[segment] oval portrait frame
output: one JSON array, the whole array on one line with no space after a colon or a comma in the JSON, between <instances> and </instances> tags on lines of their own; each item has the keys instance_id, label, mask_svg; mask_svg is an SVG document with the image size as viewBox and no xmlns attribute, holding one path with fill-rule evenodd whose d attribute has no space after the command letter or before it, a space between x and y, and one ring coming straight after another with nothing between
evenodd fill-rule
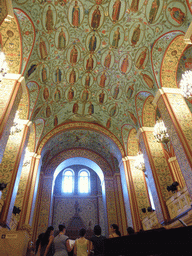
<instances>
[{"instance_id":1,"label":"oval portrait frame","mask_svg":"<svg viewBox=\"0 0 192 256\"><path fill-rule=\"evenodd\" d=\"M100 29L104 22L105 16L103 7L100 5L94 5L91 9L89 13L88 20L89 26L91 29L95 31ZM102 9L100 11L101 15L100 24L98 28L97 29L93 29L91 25L92 15L97 6L100 8L98 9Z\"/></svg>"},{"instance_id":2,"label":"oval portrait frame","mask_svg":"<svg viewBox=\"0 0 192 256\"><path fill-rule=\"evenodd\" d=\"M157 23L162 11L164 4L164 0L159 0L160 4L160 5L157 12L154 22L150 23L151 24L155 24ZM146 18L149 24L149 14L151 9L152 3L152 2L156 0L150 0L147 4L145 14Z\"/></svg>"},{"instance_id":3,"label":"oval portrait frame","mask_svg":"<svg viewBox=\"0 0 192 256\"><path fill-rule=\"evenodd\" d=\"M56 9L54 5L50 3L49 3L45 5L42 13L42 21L44 32L45 30L47 34L46 23L46 13L48 9L49 5L50 6L54 9L51 9L53 13L53 15L55 12L55 16L54 14L53 16L53 32L52 30L51 34L56 30L54 29L56 22L57 24L57 14Z\"/></svg>"},{"instance_id":4,"label":"oval portrait frame","mask_svg":"<svg viewBox=\"0 0 192 256\"><path fill-rule=\"evenodd\" d=\"M125 14L126 8L126 2L125 0L121 0L121 8L119 15L119 17L118 21L114 22L114 24L115 24L122 20ZM111 11L111 9L113 13L113 6L116 0L111 0L108 7L108 13L109 15L108 15L111 21L113 22L112 15L112 13L110 16ZM122 3L123 3L125 4L122 5ZM121 12L121 10L122 10L124 11Z\"/></svg>"},{"instance_id":5,"label":"oval portrait frame","mask_svg":"<svg viewBox=\"0 0 192 256\"><path fill-rule=\"evenodd\" d=\"M65 26L59 26L61 27L57 28L57 30L55 34L55 44L58 51L62 51L61 52L66 50L68 46L70 39L68 31ZM66 43L66 47L63 49L59 49L58 46L58 38L61 31L58 30L62 30L60 29L63 28L63 32L66 34L67 34L66 40L67 38Z\"/></svg>"},{"instance_id":6,"label":"oval portrait frame","mask_svg":"<svg viewBox=\"0 0 192 256\"><path fill-rule=\"evenodd\" d=\"M76 49L77 49L78 53L77 61L75 65L74 64L74 68L77 64L78 66L78 63L81 58L81 53L80 48L77 44L73 44L73 43L69 45L66 52L66 56L67 62L71 65L72 65L70 61L70 54L73 47L74 45Z\"/></svg>"},{"instance_id":7,"label":"oval portrait frame","mask_svg":"<svg viewBox=\"0 0 192 256\"><path fill-rule=\"evenodd\" d=\"M125 35L125 31L123 27L121 25L117 24L111 28L109 35L109 41L110 45L112 48L113 49L117 49L121 47L124 42ZM118 43L118 47L114 47L113 44L113 38L112 31L114 35L114 32L117 30L118 26L120 28L120 32L122 32L120 34L121 36L119 40L120 43ZM123 33L123 36L122 38L122 34ZM112 38L112 43L111 41Z\"/></svg>"},{"instance_id":8,"label":"oval portrait frame","mask_svg":"<svg viewBox=\"0 0 192 256\"><path fill-rule=\"evenodd\" d=\"M179 24L171 18L170 19L170 14L168 10L169 7L170 9L170 5L173 3L175 3L175 1L171 1L167 6L167 7L165 11L165 15L169 23L175 27L179 27L183 25L183 23ZM183 7L184 10L185 8L185 16L186 18L187 11L187 7L181 2L177 2L177 8L179 7L178 5L182 5ZM183 11L182 9L181 11ZM172 7L173 9L173 6Z\"/></svg>"},{"instance_id":9,"label":"oval portrait frame","mask_svg":"<svg viewBox=\"0 0 192 256\"><path fill-rule=\"evenodd\" d=\"M82 9L82 11L80 14L81 16L81 13L83 14L82 18L82 20L80 15L80 22L78 27L80 27L84 19L84 7L81 1L79 0L75 0L71 2L68 9L68 13L67 17L69 24L73 27L74 27L71 21L70 21L72 18L72 13L73 7L76 1L77 1L79 5L80 2L79 8L80 6L80 12ZM71 18L70 16L71 13Z\"/></svg>"},{"instance_id":10,"label":"oval portrait frame","mask_svg":"<svg viewBox=\"0 0 192 256\"><path fill-rule=\"evenodd\" d=\"M95 50L93 52L96 52L99 48L101 43L101 39L99 33L96 31L91 31L87 36L85 42L87 43L85 43L87 50L87 51L92 52L89 50L89 46L88 48L90 38L94 32L96 35L95 35L98 41L98 37L99 39L99 44L97 41L97 46Z\"/></svg>"}]
</instances>

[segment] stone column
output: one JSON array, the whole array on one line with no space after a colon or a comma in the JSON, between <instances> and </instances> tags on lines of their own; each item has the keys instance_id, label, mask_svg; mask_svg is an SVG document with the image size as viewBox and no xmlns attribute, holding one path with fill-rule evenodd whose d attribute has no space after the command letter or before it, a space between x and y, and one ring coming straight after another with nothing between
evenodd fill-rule
<instances>
[{"instance_id":1,"label":"stone column","mask_svg":"<svg viewBox=\"0 0 192 256\"><path fill-rule=\"evenodd\" d=\"M105 177L105 185L106 203L107 209L108 225L108 229L109 229L111 224L115 223L118 224L117 209L116 207L115 192L114 186L113 177Z\"/></svg>"},{"instance_id":2,"label":"stone column","mask_svg":"<svg viewBox=\"0 0 192 256\"><path fill-rule=\"evenodd\" d=\"M192 199L192 180L191 178L192 168L192 117L191 112L188 107L181 93L180 89L168 88L162 87L157 93L153 102L153 103L157 105L168 132L176 156L183 176L188 189L189 193Z\"/></svg>"},{"instance_id":3,"label":"stone column","mask_svg":"<svg viewBox=\"0 0 192 256\"><path fill-rule=\"evenodd\" d=\"M122 191L121 178L119 173L116 173L114 176L114 183L115 191L116 203L117 211L118 221L119 227L122 232L122 235L127 235L127 224L125 208L123 195Z\"/></svg>"},{"instance_id":4,"label":"stone column","mask_svg":"<svg viewBox=\"0 0 192 256\"><path fill-rule=\"evenodd\" d=\"M135 157L130 156L126 156L128 157L123 158L124 167L125 171L125 179L123 182L125 183L126 180L126 185L128 192L129 201L131 214L132 220L132 226L130 222L131 221L128 221L128 225L133 227L135 231L139 231L142 227L141 221L140 219L139 210L138 206L137 201L135 190L132 176L131 171L131 166L133 166L135 161Z\"/></svg>"},{"instance_id":5,"label":"stone column","mask_svg":"<svg viewBox=\"0 0 192 256\"><path fill-rule=\"evenodd\" d=\"M162 224L170 219L166 205L166 202L169 197L169 194L167 190L167 186L173 183L172 175L171 174L168 163L167 163L162 144L157 142L154 137L153 132L154 128L148 127L143 127L139 129L138 136L141 149L144 156L147 175L148 175L151 190L156 210L157 217L160 224Z\"/></svg>"},{"instance_id":6,"label":"stone column","mask_svg":"<svg viewBox=\"0 0 192 256\"><path fill-rule=\"evenodd\" d=\"M5 169L12 167L11 173L12 175L11 176L7 175L7 182L9 183L6 189L6 194L4 195L4 199L5 203L2 210L0 222L9 225L11 218L13 208L19 184L19 183L22 167L24 155L24 151L28 142L29 132L29 127L31 123L27 120L26 119L24 126L24 128L21 135L14 139L19 140L19 144L17 145L16 154L13 159L16 161L10 164L9 161L13 160L12 159L11 160L9 155L10 151L8 150L5 157L5 162L3 159L2 162L1 167L2 169L7 168ZM9 147L10 149L12 146L12 142L11 140ZM6 183L6 180L3 181ZM9 172L9 170L6 171Z\"/></svg>"},{"instance_id":7,"label":"stone column","mask_svg":"<svg viewBox=\"0 0 192 256\"><path fill-rule=\"evenodd\" d=\"M48 226L52 224L50 221L50 214L52 210L51 207L52 193L52 189L53 177L44 175L42 178L42 184L41 199L39 209L37 209L39 212L38 226L37 235L38 235L41 233L45 232Z\"/></svg>"},{"instance_id":8,"label":"stone column","mask_svg":"<svg viewBox=\"0 0 192 256\"><path fill-rule=\"evenodd\" d=\"M24 78L20 75L14 74L7 74L6 79L3 79L1 83L0 94L0 145L1 143L0 152L0 162L1 162L10 132L10 129L13 123L14 118L16 111L18 108L19 103L23 93L22 86L24 86L25 82Z\"/></svg>"},{"instance_id":9,"label":"stone column","mask_svg":"<svg viewBox=\"0 0 192 256\"><path fill-rule=\"evenodd\" d=\"M36 198L36 183L38 183L37 179L39 178L38 172L39 170L39 163L41 156L34 154L32 157L31 162L30 169L27 182L26 185L26 189L25 189L23 201L21 214L19 224L19 229L25 224L32 224L32 220L34 208L34 202Z\"/></svg>"}]
</instances>

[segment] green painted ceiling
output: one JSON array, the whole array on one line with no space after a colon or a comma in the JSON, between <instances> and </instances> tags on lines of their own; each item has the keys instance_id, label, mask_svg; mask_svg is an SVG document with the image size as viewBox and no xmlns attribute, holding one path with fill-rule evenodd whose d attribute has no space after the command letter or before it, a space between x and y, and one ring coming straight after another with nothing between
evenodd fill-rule
<instances>
[{"instance_id":1,"label":"green painted ceiling","mask_svg":"<svg viewBox=\"0 0 192 256\"><path fill-rule=\"evenodd\" d=\"M153 62L155 66L155 74L158 82L161 61L167 45L178 33L186 32L191 20L191 14L186 1L158 0L83 0L79 1L69 0L47 1L39 0L13 0L13 7L22 10L30 17L35 26L36 36L34 47L24 75L28 84L38 83L40 91L32 119L44 118L45 125L42 135L43 137L56 126L65 122L78 121L97 123L107 128L123 143L121 131L124 124L138 128L137 111L141 111L144 102L135 99L137 94L142 91L155 95L157 88L152 68L151 57L151 50L155 40L164 34L170 32L160 42L153 57ZM15 11L21 26L21 34L26 26L21 11ZM30 93L31 103L35 94ZM23 49L28 46L23 45Z\"/></svg>"}]
</instances>

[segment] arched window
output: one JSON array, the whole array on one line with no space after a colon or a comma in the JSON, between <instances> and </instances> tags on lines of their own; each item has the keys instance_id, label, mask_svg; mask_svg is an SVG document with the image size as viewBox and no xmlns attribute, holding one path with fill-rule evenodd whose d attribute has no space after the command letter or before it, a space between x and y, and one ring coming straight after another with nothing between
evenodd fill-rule
<instances>
[{"instance_id":1,"label":"arched window","mask_svg":"<svg viewBox=\"0 0 192 256\"><path fill-rule=\"evenodd\" d=\"M74 191L74 173L72 169L66 169L65 171L64 169L62 176L63 176L62 181L62 189L64 193L73 193Z\"/></svg>"},{"instance_id":2,"label":"arched window","mask_svg":"<svg viewBox=\"0 0 192 256\"><path fill-rule=\"evenodd\" d=\"M78 174L79 181L78 186L79 184L78 188L80 189L78 189L80 193L89 193L90 191L90 176L89 172L85 169L83 169L79 171L79 176Z\"/></svg>"}]
</instances>

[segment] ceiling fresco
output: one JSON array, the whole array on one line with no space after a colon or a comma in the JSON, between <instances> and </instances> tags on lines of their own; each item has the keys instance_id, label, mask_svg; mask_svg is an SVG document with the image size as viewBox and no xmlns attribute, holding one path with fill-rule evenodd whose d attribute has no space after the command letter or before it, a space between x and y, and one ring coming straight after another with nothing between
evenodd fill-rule
<instances>
[{"instance_id":1,"label":"ceiling fresco","mask_svg":"<svg viewBox=\"0 0 192 256\"><path fill-rule=\"evenodd\" d=\"M77 129L79 130L72 130L63 132L56 135L54 139L52 138L48 141L42 151L43 159L44 163L48 163L53 157L63 151L63 149L67 150L71 148L73 144L73 148L87 148L95 152L106 159L109 164L110 164L112 169L113 169L113 165L116 160L115 161L116 158L119 163L121 160L122 156L116 144L104 135L97 133L99 132ZM115 171L119 170L118 165L114 165L116 166Z\"/></svg>"},{"instance_id":2,"label":"ceiling fresco","mask_svg":"<svg viewBox=\"0 0 192 256\"><path fill-rule=\"evenodd\" d=\"M145 99L150 95L154 96L160 83L159 74L163 55L168 45L177 35L185 33L191 21L191 15L190 8L192 1L154 0L44 0L14 0L13 5L20 27L24 52L23 61L29 60L26 68L22 64L22 68L30 93L30 113L33 121L40 120L40 131L39 136L43 137L55 127L63 123L76 121L96 123L108 129L123 143L122 127L138 128L141 121L141 114ZM70 146L73 146L71 133L66 132ZM97 148L99 142L96 137L92 145ZM106 158L108 159L107 152L105 150ZM66 141L65 146L69 147ZM155 42L160 36L160 40ZM25 16L21 11L25 12ZM123 133L128 134L128 131Z\"/></svg>"}]
</instances>

